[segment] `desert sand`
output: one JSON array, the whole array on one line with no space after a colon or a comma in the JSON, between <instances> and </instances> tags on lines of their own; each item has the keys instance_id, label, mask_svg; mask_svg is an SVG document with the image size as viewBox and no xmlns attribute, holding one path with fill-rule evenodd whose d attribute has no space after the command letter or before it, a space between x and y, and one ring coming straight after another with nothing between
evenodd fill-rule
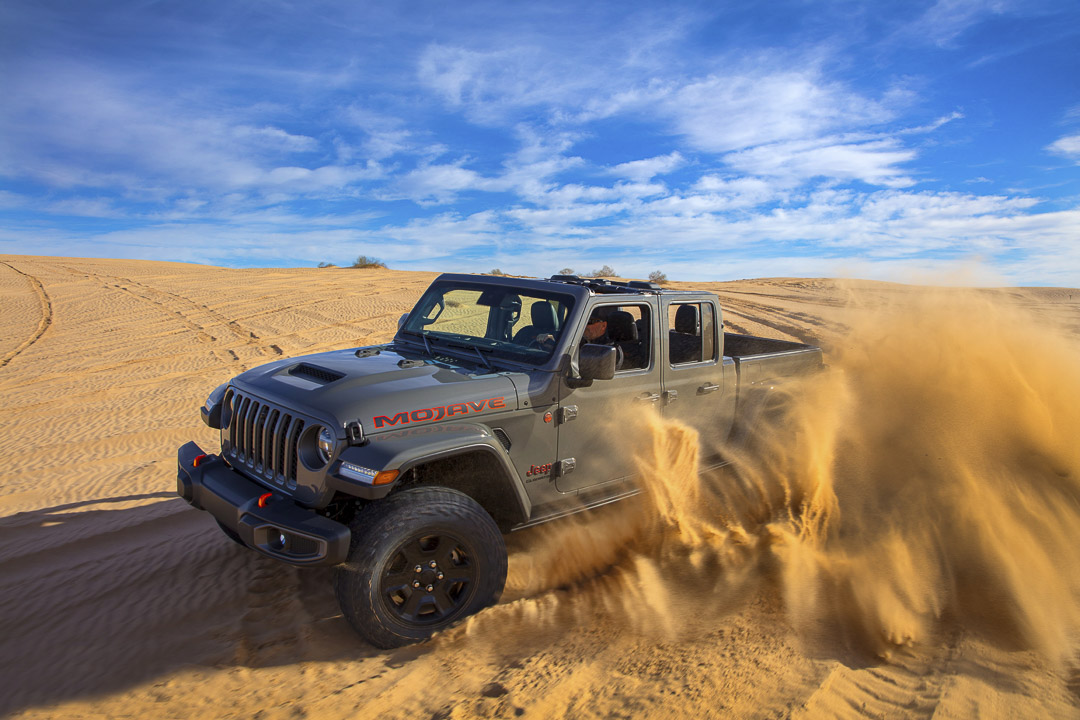
<instances>
[{"instance_id":1,"label":"desert sand","mask_svg":"<svg viewBox=\"0 0 1080 720\"><path fill-rule=\"evenodd\" d=\"M466 718L868 717L949 718L1080 717L1080 289L956 290L853 281L776 279L693 284L720 293L727 330L819 343L830 370L794 393L792 410L767 428L752 453L734 451L736 473L699 481L693 472L698 440L687 429L655 421L651 443L636 449L648 492L632 503L511 536L508 589L498 605L422 645L384 652L362 643L339 614L326 569L296 570L235 546L202 514L175 496L175 450L189 439L216 450L218 437L199 420L198 408L212 388L241 371L275 358L385 341L435 274L351 269L229 269L191 264L0 255L0 479L0 715L13 717Z\"/></svg>"}]
</instances>

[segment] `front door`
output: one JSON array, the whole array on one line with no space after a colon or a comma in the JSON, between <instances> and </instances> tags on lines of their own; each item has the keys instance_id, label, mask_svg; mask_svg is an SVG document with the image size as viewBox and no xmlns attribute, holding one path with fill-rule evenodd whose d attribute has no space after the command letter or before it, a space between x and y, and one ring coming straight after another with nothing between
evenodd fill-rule
<instances>
[{"instance_id":1,"label":"front door","mask_svg":"<svg viewBox=\"0 0 1080 720\"><path fill-rule=\"evenodd\" d=\"M596 303L590 310L590 319L603 316L604 327L601 335L595 335L600 325L592 323L576 341L575 348L587 340L618 347L621 361L612 380L595 380L590 387L573 388L564 380L559 411L558 456L561 461L574 460L573 472L558 471L555 485L560 492L571 492L606 482L629 478L636 472L633 459L635 452L647 438L635 437L634 415L644 412L654 412L660 400L660 367L657 361L657 321L655 307L647 302L635 303Z\"/></svg>"}]
</instances>

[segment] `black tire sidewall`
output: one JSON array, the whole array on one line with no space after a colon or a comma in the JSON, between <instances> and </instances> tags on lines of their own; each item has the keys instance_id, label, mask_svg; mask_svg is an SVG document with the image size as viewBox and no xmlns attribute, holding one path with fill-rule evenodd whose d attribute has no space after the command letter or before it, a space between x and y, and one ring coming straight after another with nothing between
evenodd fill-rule
<instances>
[{"instance_id":1,"label":"black tire sidewall","mask_svg":"<svg viewBox=\"0 0 1080 720\"><path fill-rule=\"evenodd\" d=\"M468 496L457 491L441 488L412 488L397 493L364 508L352 523L352 538L348 561L335 569L334 586L344 616L362 636L377 647L390 648L420 641L497 601L505 583L507 568L507 558L504 540L495 522L483 508ZM443 534L459 540L477 565L477 579L468 590L469 596L452 615L440 622L420 625L406 622L386 606L378 583L386 566L401 545L419 534Z\"/></svg>"}]
</instances>

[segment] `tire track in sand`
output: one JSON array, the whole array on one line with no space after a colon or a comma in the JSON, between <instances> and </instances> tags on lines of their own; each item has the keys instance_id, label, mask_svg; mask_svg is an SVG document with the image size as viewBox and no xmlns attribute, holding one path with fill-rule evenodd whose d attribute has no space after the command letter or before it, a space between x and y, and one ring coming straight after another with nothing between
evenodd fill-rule
<instances>
[{"instance_id":1,"label":"tire track in sand","mask_svg":"<svg viewBox=\"0 0 1080 720\"><path fill-rule=\"evenodd\" d=\"M41 306L41 317L36 330L31 337L0 359L0 368L4 367L16 357L40 339L52 323L53 316L51 300L38 278L20 270L7 262L0 262L15 272L27 278L38 298Z\"/></svg>"},{"instance_id":2,"label":"tire track in sand","mask_svg":"<svg viewBox=\"0 0 1080 720\"><path fill-rule=\"evenodd\" d=\"M116 290L156 308L165 315L175 318L203 344L212 346L209 350L210 355L222 365L231 369L238 367L242 371L248 367L231 348L219 348L225 341L221 337L221 329L236 337L236 341L250 347L260 356L281 356L285 353L278 344L266 344L259 335L235 321L185 296L159 289L131 278L115 275L82 271L65 266L68 272L96 279L107 289Z\"/></svg>"},{"instance_id":3,"label":"tire track in sand","mask_svg":"<svg viewBox=\"0 0 1080 720\"><path fill-rule=\"evenodd\" d=\"M208 336L211 343L219 339L212 334L210 325L204 324L196 319L201 315L209 319L210 324L216 324L233 334L240 341L257 349L260 354L282 356L284 351L276 344L266 345L261 337L251 329L203 304L182 295L157 288L131 278L118 276L98 276L109 278L123 284L113 284L114 287L156 305L178 317L185 325L189 325Z\"/></svg>"}]
</instances>

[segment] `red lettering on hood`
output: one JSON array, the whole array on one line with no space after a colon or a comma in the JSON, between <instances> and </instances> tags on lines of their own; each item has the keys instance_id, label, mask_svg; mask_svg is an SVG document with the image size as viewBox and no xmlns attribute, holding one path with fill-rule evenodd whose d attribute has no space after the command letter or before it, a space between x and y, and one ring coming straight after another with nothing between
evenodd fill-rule
<instances>
[{"instance_id":1,"label":"red lettering on hood","mask_svg":"<svg viewBox=\"0 0 1080 720\"><path fill-rule=\"evenodd\" d=\"M493 410L507 407L503 397L494 397L478 401L470 401L463 403L457 403L446 406L439 406L399 412L390 416L386 415L374 416L372 420L375 429L380 429L386 426L403 425L413 422L417 423L438 421L450 416L483 412L485 408Z\"/></svg>"}]
</instances>

